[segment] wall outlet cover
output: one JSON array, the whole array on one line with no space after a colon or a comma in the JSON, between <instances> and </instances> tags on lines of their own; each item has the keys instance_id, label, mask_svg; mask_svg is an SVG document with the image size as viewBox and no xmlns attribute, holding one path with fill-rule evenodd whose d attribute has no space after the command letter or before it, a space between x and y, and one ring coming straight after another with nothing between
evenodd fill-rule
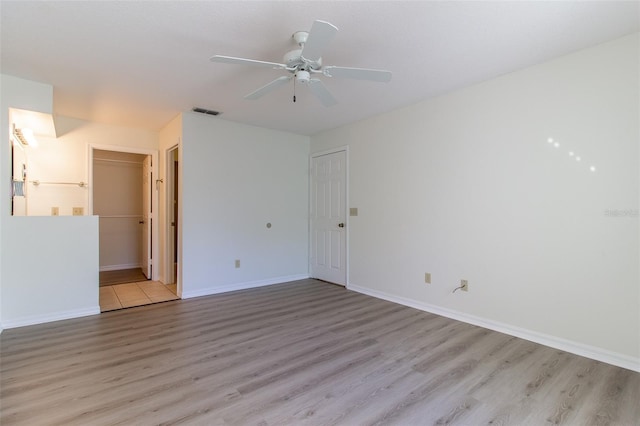
<instances>
[{"instance_id":1,"label":"wall outlet cover","mask_svg":"<svg viewBox=\"0 0 640 426\"><path fill-rule=\"evenodd\" d=\"M468 290L468 280L463 280L465 279L461 280L461 290L467 292Z\"/></svg>"},{"instance_id":2,"label":"wall outlet cover","mask_svg":"<svg viewBox=\"0 0 640 426\"><path fill-rule=\"evenodd\" d=\"M76 216L82 216L84 211L83 207L73 207L72 212L73 215Z\"/></svg>"},{"instance_id":3,"label":"wall outlet cover","mask_svg":"<svg viewBox=\"0 0 640 426\"><path fill-rule=\"evenodd\" d=\"M425 273L425 283L430 284L431 282L431 274L429 273Z\"/></svg>"}]
</instances>

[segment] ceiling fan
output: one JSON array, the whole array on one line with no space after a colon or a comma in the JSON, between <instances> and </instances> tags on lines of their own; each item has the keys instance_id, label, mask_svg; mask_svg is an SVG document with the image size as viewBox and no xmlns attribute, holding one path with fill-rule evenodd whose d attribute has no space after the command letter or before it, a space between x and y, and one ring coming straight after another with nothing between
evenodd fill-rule
<instances>
[{"instance_id":1,"label":"ceiling fan","mask_svg":"<svg viewBox=\"0 0 640 426\"><path fill-rule=\"evenodd\" d=\"M246 65L285 70L290 75L285 75L276 79L245 96L245 99L254 100L259 98L294 79L295 82L308 86L310 90L326 108L338 102L327 89L321 80L312 76L321 74L326 77L341 77L387 83L391 80L392 75L391 71L334 66L323 66L322 55L324 49L338 32L338 28L328 22L317 20L313 23L310 31L297 31L291 37L299 47L286 53L282 63L268 62L227 56L215 55L209 59L213 62ZM295 103L295 91L293 100Z\"/></svg>"}]
</instances>

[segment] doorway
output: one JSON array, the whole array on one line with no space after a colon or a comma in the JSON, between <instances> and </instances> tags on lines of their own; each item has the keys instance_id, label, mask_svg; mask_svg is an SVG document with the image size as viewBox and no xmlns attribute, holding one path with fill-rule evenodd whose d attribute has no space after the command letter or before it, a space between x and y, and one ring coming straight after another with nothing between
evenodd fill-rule
<instances>
[{"instance_id":1,"label":"doorway","mask_svg":"<svg viewBox=\"0 0 640 426\"><path fill-rule=\"evenodd\" d=\"M176 293L158 281L158 265L153 256L158 252L158 227L156 217L158 209L156 173L154 169L158 159L158 151L122 147L91 145L89 149L89 214L100 216L100 301L101 312L177 299Z\"/></svg>"},{"instance_id":2,"label":"doorway","mask_svg":"<svg viewBox=\"0 0 640 426\"><path fill-rule=\"evenodd\" d=\"M175 285L176 293L181 295L180 278L180 252L179 248L180 236L180 211L179 207L180 191L180 184L179 180L180 172L179 146L175 145L166 151L166 175L167 180L166 185L167 190L166 195L166 214L167 218L166 223L166 268L165 275L167 284Z\"/></svg>"},{"instance_id":3,"label":"doorway","mask_svg":"<svg viewBox=\"0 0 640 426\"><path fill-rule=\"evenodd\" d=\"M346 213L347 193L347 150L338 150L330 152L316 154L311 158L310 175L310 277L345 286L347 282L347 217Z\"/></svg>"}]
</instances>

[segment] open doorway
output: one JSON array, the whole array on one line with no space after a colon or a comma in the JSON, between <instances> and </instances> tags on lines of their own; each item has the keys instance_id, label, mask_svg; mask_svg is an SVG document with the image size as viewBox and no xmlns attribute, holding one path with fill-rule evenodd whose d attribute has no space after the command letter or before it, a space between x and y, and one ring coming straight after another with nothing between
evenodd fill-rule
<instances>
[{"instance_id":1,"label":"open doorway","mask_svg":"<svg viewBox=\"0 0 640 426\"><path fill-rule=\"evenodd\" d=\"M180 254L179 245L179 226L180 222L179 211L179 177L180 175L179 170L180 166L179 161L179 147L176 145L167 150L166 156L167 160L166 167L166 173L167 203L166 207L167 217L166 239L167 243L166 248L166 284L174 286L177 295L182 291L179 287Z\"/></svg>"},{"instance_id":2,"label":"open doorway","mask_svg":"<svg viewBox=\"0 0 640 426\"><path fill-rule=\"evenodd\" d=\"M106 311L177 299L176 293L158 281L158 265L153 256L158 253L157 222L156 217L158 208L157 193L154 165L157 164L158 151L105 146L90 146L90 192L89 206L90 214L99 215L100 273L100 303L101 311Z\"/></svg>"}]
</instances>

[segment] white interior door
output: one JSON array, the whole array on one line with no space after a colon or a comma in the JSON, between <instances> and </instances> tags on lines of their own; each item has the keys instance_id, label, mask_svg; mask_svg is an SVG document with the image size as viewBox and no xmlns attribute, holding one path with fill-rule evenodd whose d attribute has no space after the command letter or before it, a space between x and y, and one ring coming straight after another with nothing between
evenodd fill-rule
<instances>
[{"instance_id":1,"label":"white interior door","mask_svg":"<svg viewBox=\"0 0 640 426\"><path fill-rule=\"evenodd\" d=\"M143 161L142 192L142 210L143 214L142 227L142 271L148 279L152 279L152 254L151 243L153 214L152 209L152 183L153 179L152 158L149 154Z\"/></svg>"},{"instance_id":2,"label":"white interior door","mask_svg":"<svg viewBox=\"0 0 640 426\"><path fill-rule=\"evenodd\" d=\"M311 163L311 177L310 254L310 273L311 277L346 286L346 166L346 151L340 151L334 153L313 157Z\"/></svg>"}]
</instances>

